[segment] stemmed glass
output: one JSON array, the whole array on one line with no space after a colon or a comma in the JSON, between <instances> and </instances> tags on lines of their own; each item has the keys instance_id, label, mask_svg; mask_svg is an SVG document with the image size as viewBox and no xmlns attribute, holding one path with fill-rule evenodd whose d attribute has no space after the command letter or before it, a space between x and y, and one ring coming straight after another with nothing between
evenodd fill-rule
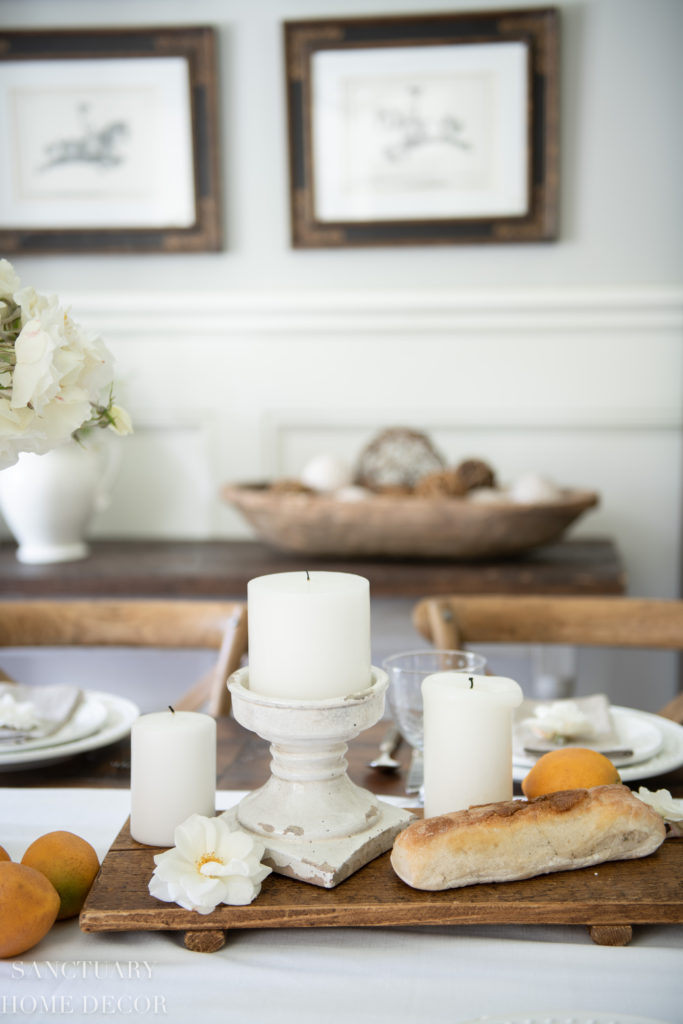
<instances>
[{"instance_id":1,"label":"stemmed glass","mask_svg":"<svg viewBox=\"0 0 683 1024\"><path fill-rule=\"evenodd\" d=\"M414 757L422 757L424 741L423 726L422 681L433 673L447 671L475 674L484 673L487 658L472 651L428 649L400 652L385 659L382 666L389 676L389 687L387 693L388 704L394 720L402 736L410 743L414 750Z\"/></svg>"}]
</instances>

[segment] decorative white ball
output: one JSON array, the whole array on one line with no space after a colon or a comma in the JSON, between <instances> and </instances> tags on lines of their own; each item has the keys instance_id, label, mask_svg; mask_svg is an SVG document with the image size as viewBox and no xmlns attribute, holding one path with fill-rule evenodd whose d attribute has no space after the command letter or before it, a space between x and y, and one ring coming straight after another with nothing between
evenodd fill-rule
<instances>
[{"instance_id":1,"label":"decorative white ball","mask_svg":"<svg viewBox=\"0 0 683 1024\"><path fill-rule=\"evenodd\" d=\"M338 456L330 454L322 454L312 458L304 467L300 477L302 483L313 490L321 492L328 492L335 491L352 483L352 472L350 467L344 459Z\"/></svg>"},{"instance_id":2,"label":"decorative white ball","mask_svg":"<svg viewBox=\"0 0 683 1024\"><path fill-rule=\"evenodd\" d=\"M356 502L368 500L372 497L372 493L368 489L355 485L349 485L339 489L334 493L333 497L338 500L344 502Z\"/></svg>"},{"instance_id":3,"label":"decorative white ball","mask_svg":"<svg viewBox=\"0 0 683 1024\"><path fill-rule=\"evenodd\" d=\"M558 500L562 495L561 489L550 480L536 473L527 473L516 479L508 489L509 498L514 502L532 504Z\"/></svg>"},{"instance_id":4,"label":"decorative white ball","mask_svg":"<svg viewBox=\"0 0 683 1024\"><path fill-rule=\"evenodd\" d=\"M499 504L505 502L508 498L507 492L495 488L487 487L481 487L470 490L465 496L468 501L475 504Z\"/></svg>"}]
</instances>

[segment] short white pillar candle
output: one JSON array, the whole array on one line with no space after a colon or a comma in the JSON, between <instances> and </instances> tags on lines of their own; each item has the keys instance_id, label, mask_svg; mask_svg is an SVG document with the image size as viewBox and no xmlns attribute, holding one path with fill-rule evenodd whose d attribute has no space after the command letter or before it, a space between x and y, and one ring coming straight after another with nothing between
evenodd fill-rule
<instances>
[{"instance_id":1,"label":"short white pillar candle","mask_svg":"<svg viewBox=\"0 0 683 1024\"><path fill-rule=\"evenodd\" d=\"M523 694L519 684L509 678L451 672L430 675L422 683L424 717L424 816L429 817L464 809L474 805L512 799L513 793L512 766L512 710L522 702Z\"/></svg>"},{"instance_id":2,"label":"short white pillar candle","mask_svg":"<svg viewBox=\"0 0 683 1024\"><path fill-rule=\"evenodd\" d=\"M301 571L273 574L252 579L247 586L248 610L249 687L255 693L287 700L322 700L345 696L368 688L371 682L370 600L368 580L356 574L319 571Z\"/></svg>"},{"instance_id":3,"label":"short white pillar candle","mask_svg":"<svg viewBox=\"0 0 683 1024\"><path fill-rule=\"evenodd\" d=\"M174 829L194 813L212 817L215 813L216 767L216 721L207 714L170 710L141 716L133 723L131 734L131 809L130 830L132 838L144 844L163 847L174 846Z\"/></svg>"}]
</instances>

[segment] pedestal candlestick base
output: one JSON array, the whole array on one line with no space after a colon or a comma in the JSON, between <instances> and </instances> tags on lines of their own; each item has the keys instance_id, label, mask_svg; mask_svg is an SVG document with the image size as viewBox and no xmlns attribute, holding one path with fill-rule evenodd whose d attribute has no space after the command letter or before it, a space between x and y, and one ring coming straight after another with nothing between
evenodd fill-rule
<instances>
[{"instance_id":1,"label":"pedestal candlestick base","mask_svg":"<svg viewBox=\"0 0 683 1024\"><path fill-rule=\"evenodd\" d=\"M330 889L392 846L394 838L414 817L411 813L378 800L372 793L353 784L346 773L346 741L375 723L382 716L388 676L373 667L371 686L359 693L323 701L288 701L253 693L248 686L248 667L235 673L229 680L235 718L241 724L271 742L271 776L264 786L245 797L225 818L256 836L265 846L264 862L276 872Z\"/></svg>"},{"instance_id":2,"label":"pedestal candlestick base","mask_svg":"<svg viewBox=\"0 0 683 1024\"><path fill-rule=\"evenodd\" d=\"M413 814L381 802L381 812L377 824L364 832L343 838L323 840L289 839L257 837L265 844L265 853L262 861L273 869L276 873L326 888L333 888L375 858L390 849L397 834L413 819ZM238 818L238 808L233 808L222 815L231 826L244 828Z\"/></svg>"}]
</instances>

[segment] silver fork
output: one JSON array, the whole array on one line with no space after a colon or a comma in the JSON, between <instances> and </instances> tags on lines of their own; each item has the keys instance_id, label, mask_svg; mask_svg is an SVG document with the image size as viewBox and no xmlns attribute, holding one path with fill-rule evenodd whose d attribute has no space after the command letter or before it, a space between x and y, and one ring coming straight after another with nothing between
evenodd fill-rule
<instances>
[{"instance_id":1,"label":"silver fork","mask_svg":"<svg viewBox=\"0 0 683 1024\"><path fill-rule=\"evenodd\" d=\"M379 769L394 770L400 767L400 762L391 756L397 748L401 740L401 736L397 727L392 724L387 730L379 746L379 755L369 763L369 767Z\"/></svg>"}]
</instances>

